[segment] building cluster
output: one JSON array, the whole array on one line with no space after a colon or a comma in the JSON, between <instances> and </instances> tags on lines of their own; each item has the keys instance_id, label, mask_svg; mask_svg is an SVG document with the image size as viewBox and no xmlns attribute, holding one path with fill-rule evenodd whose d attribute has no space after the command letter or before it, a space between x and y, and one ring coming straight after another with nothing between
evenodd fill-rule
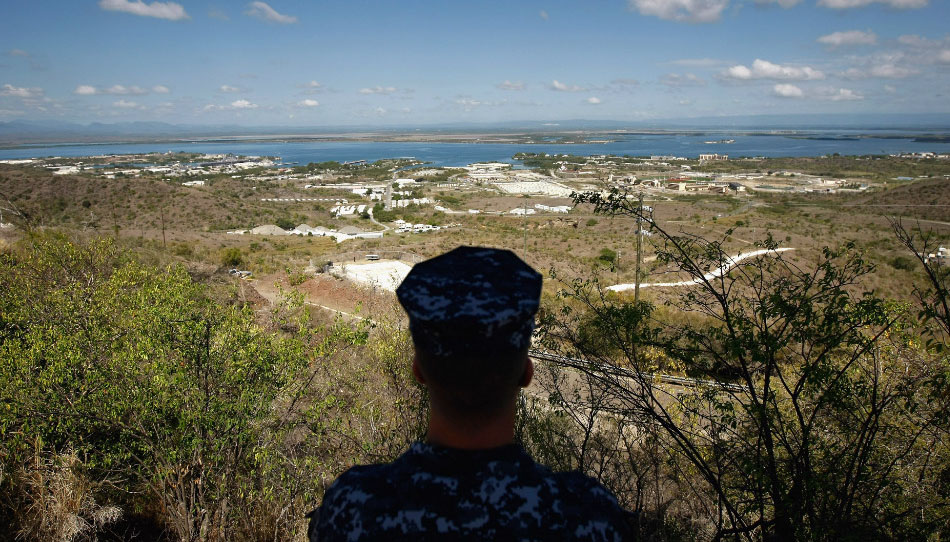
<instances>
[{"instance_id":1,"label":"building cluster","mask_svg":"<svg viewBox=\"0 0 950 542\"><path fill-rule=\"evenodd\" d=\"M302 202L331 202L335 204L347 204L348 200L344 198L261 198L261 202L283 202L287 203Z\"/></svg>"},{"instance_id":2,"label":"building cluster","mask_svg":"<svg viewBox=\"0 0 950 542\"><path fill-rule=\"evenodd\" d=\"M523 181L494 183L495 188L506 194L533 194L557 197L569 197L574 190L560 183L544 180L527 180Z\"/></svg>"},{"instance_id":3,"label":"building cluster","mask_svg":"<svg viewBox=\"0 0 950 542\"><path fill-rule=\"evenodd\" d=\"M893 157L911 159L941 159L943 160L950 159L950 154L945 153L925 152L913 152L911 153L902 153L889 155Z\"/></svg>"},{"instance_id":4,"label":"building cluster","mask_svg":"<svg viewBox=\"0 0 950 542\"><path fill-rule=\"evenodd\" d=\"M396 233L423 233L437 231L451 227L452 226L441 226L426 224L412 224L400 219L394 222L397 226Z\"/></svg>"},{"instance_id":5,"label":"building cluster","mask_svg":"<svg viewBox=\"0 0 950 542\"><path fill-rule=\"evenodd\" d=\"M940 246L936 253L930 253L925 257L925 261L928 262L934 261L940 264L950 264L950 252L947 248Z\"/></svg>"},{"instance_id":6,"label":"building cluster","mask_svg":"<svg viewBox=\"0 0 950 542\"><path fill-rule=\"evenodd\" d=\"M542 211L554 213L570 213L571 207L566 205L560 206L550 206L542 204L535 204L535 208Z\"/></svg>"},{"instance_id":7,"label":"building cluster","mask_svg":"<svg viewBox=\"0 0 950 542\"><path fill-rule=\"evenodd\" d=\"M238 230L228 231L227 234L232 235L288 236L292 235L303 236L310 236L329 237L339 242L355 239L377 239L383 237L383 232L379 231L367 232L353 226L346 226L338 230L321 226L313 227L306 224L300 224L292 230L286 230L275 225L270 224L256 227L249 230Z\"/></svg>"},{"instance_id":8,"label":"building cluster","mask_svg":"<svg viewBox=\"0 0 950 542\"><path fill-rule=\"evenodd\" d=\"M135 159L148 160L150 155L104 155L88 157L97 160L106 160L108 163L88 163L84 160L78 160L70 164L58 164L43 166L55 175L67 175L85 173L92 173L110 179L121 177L140 177L144 174L159 175L165 177L182 177L219 174L239 174L249 169L274 167L275 163L272 159L265 157L240 157L229 155L202 155L193 162L176 162L169 164L152 164L146 163L133 167L116 167L116 161ZM187 186L201 186L197 180L183 183ZM63 160L59 156L47 160ZM31 160L25 163L32 163L37 160Z\"/></svg>"}]
</instances>

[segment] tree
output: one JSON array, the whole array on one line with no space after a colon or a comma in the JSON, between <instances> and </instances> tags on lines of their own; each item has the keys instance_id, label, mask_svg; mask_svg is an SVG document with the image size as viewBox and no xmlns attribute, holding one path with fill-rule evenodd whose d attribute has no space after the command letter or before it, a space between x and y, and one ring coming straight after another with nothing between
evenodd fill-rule
<instances>
[{"instance_id":1,"label":"tree","mask_svg":"<svg viewBox=\"0 0 950 542\"><path fill-rule=\"evenodd\" d=\"M237 247L229 247L222 252L222 266L233 268L243 265L243 255L241 249Z\"/></svg>"},{"instance_id":2,"label":"tree","mask_svg":"<svg viewBox=\"0 0 950 542\"><path fill-rule=\"evenodd\" d=\"M0 253L0 390L0 512L0 539L46 540L58 524L90 525L133 516L138 525L150 525L171 539L192 541L290 539L304 530L305 514L317 504L327 482L353 464L392 459L421 434L423 396L408 370L410 338L404 327L380 321L381 331L369 342L370 321L338 318L315 326L299 292L285 292L270 311L259 312L236 297L219 300L215 289L193 281L183 267L158 268L139 264L111 240L76 243L62 236L39 233Z\"/></svg>"},{"instance_id":3,"label":"tree","mask_svg":"<svg viewBox=\"0 0 950 542\"><path fill-rule=\"evenodd\" d=\"M608 266L612 266L616 263L617 253L609 248L605 248L600 250L597 260Z\"/></svg>"},{"instance_id":4,"label":"tree","mask_svg":"<svg viewBox=\"0 0 950 542\"><path fill-rule=\"evenodd\" d=\"M288 217L280 217L275 221L275 225L285 230L291 230L295 228L295 224L292 218Z\"/></svg>"},{"instance_id":5,"label":"tree","mask_svg":"<svg viewBox=\"0 0 950 542\"><path fill-rule=\"evenodd\" d=\"M582 406L564 400L572 409L596 407L620 422L637 424L643 434L655 434L670 452L671 469L666 473L682 506L690 506L715 539L832 540L923 537L946 525L948 496L920 481L938 485L950 462L934 374L946 369L916 344L901 307L861 290L861 279L874 270L851 245L824 249L814 265L787 256L770 237L759 245L767 255L738 263L728 271L709 273L732 263L721 242L667 231L647 216L640 216L655 231L657 259L685 273L697 283L676 293L666 308L645 302L627 303L604 291L596 279L560 280L559 306L546 310L541 327L542 344L549 350L568 355L554 363L591 381ZM591 203L598 214L638 216L636 201L623 193L574 195L576 204ZM698 380L656 379L658 366ZM589 321L597 322L598 342L579 335ZM554 397L563 397L563 388L553 387Z\"/></svg>"}]
</instances>

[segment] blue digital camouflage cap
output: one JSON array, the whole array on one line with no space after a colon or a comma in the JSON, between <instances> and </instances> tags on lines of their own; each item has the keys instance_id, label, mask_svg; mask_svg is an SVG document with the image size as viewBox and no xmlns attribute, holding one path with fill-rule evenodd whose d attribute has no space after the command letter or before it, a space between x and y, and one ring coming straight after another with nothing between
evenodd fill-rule
<instances>
[{"instance_id":1,"label":"blue digital camouflage cap","mask_svg":"<svg viewBox=\"0 0 950 542\"><path fill-rule=\"evenodd\" d=\"M439 357L462 355L477 356L518 352L529 346L540 299L542 276L509 250L463 246L415 265L396 291L399 300L409 317L411 334L417 348Z\"/></svg>"}]
</instances>

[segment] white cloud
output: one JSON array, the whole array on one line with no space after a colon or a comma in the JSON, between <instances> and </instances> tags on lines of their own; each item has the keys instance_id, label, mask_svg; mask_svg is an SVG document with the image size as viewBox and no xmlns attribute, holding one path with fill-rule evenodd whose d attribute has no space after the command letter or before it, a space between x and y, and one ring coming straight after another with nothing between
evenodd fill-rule
<instances>
[{"instance_id":1,"label":"white cloud","mask_svg":"<svg viewBox=\"0 0 950 542\"><path fill-rule=\"evenodd\" d=\"M127 87L122 85L113 85L112 87L102 90L102 93L116 95L143 95L149 93L146 89L136 86L131 86Z\"/></svg>"},{"instance_id":2,"label":"white cloud","mask_svg":"<svg viewBox=\"0 0 950 542\"><path fill-rule=\"evenodd\" d=\"M525 89L524 83L519 81L518 82L514 82L507 80L495 86L500 89L505 90L520 91Z\"/></svg>"},{"instance_id":3,"label":"white cloud","mask_svg":"<svg viewBox=\"0 0 950 542\"><path fill-rule=\"evenodd\" d=\"M237 93L242 91L242 89L241 88L225 84L219 87L219 91L223 93Z\"/></svg>"},{"instance_id":4,"label":"white cloud","mask_svg":"<svg viewBox=\"0 0 950 542\"><path fill-rule=\"evenodd\" d=\"M99 88L89 85L80 85L75 88L73 93L79 95L96 95L100 94L115 95L145 95L149 93L149 90L135 85L128 86L117 84L107 88ZM152 90L157 93L168 93L169 91L167 87L160 85L156 85Z\"/></svg>"},{"instance_id":5,"label":"white cloud","mask_svg":"<svg viewBox=\"0 0 950 542\"><path fill-rule=\"evenodd\" d=\"M702 86L706 84L705 80L691 73L677 74L679 73L668 73L660 78L660 82L666 86L675 87Z\"/></svg>"},{"instance_id":6,"label":"white cloud","mask_svg":"<svg viewBox=\"0 0 950 542\"><path fill-rule=\"evenodd\" d=\"M891 85L886 85L885 84L884 89L887 93L893 94L897 92L897 88Z\"/></svg>"},{"instance_id":7,"label":"white cloud","mask_svg":"<svg viewBox=\"0 0 950 542\"><path fill-rule=\"evenodd\" d=\"M260 106L244 99L238 99L226 105L221 105L209 104L202 108L202 111L224 111L233 110L256 109Z\"/></svg>"},{"instance_id":8,"label":"white cloud","mask_svg":"<svg viewBox=\"0 0 950 542\"><path fill-rule=\"evenodd\" d=\"M598 98L593 96L586 99L586 103L590 104L595 105L601 104L601 100Z\"/></svg>"},{"instance_id":9,"label":"white cloud","mask_svg":"<svg viewBox=\"0 0 950 542\"><path fill-rule=\"evenodd\" d=\"M755 3L759 5L777 4L783 8L790 8L798 4L802 0L755 0Z\"/></svg>"},{"instance_id":10,"label":"white cloud","mask_svg":"<svg viewBox=\"0 0 950 542\"><path fill-rule=\"evenodd\" d=\"M0 95L5 96L10 96L22 98L38 98L44 94L43 88L38 88L16 87L10 84L4 84L0 89Z\"/></svg>"},{"instance_id":11,"label":"white cloud","mask_svg":"<svg viewBox=\"0 0 950 542\"><path fill-rule=\"evenodd\" d=\"M908 77L918 73L916 70L892 64L884 64L872 67L869 73L872 77L886 78L895 79Z\"/></svg>"},{"instance_id":12,"label":"white cloud","mask_svg":"<svg viewBox=\"0 0 950 542\"><path fill-rule=\"evenodd\" d=\"M539 13L539 17L543 20L547 20L550 18L549 17L548 13L544 10L540 10Z\"/></svg>"},{"instance_id":13,"label":"white cloud","mask_svg":"<svg viewBox=\"0 0 950 542\"><path fill-rule=\"evenodd\" d=\"M127 109L138 108L139 104L133 101L128 101L121 99L113 103L113 106L118 108Z\"/></svg>"},{"instance_id":14,"label":"white cloud","mask_svg":"<svg viewBox=\"0 0 950 542\"><path fill-rule=\"evenodd\" d=\"M396 88L391 86L385 87L379 86L374 87L369 87L360 89L358 93L365 94L390 94L396 92Z\"/></svg>"},{"instance_id":15,"label":"white cloud","mask_svg":"<svg viewBox=\"0 0 950 542\"><path fill-rule=\"evenodd\" d=\"M586 88L581 86L573 85L568 85L557 80L553 80L550 87L552 90L566 92L578 92L586 90Z\"/></svg>"},{"instance_id":16,"label":"white cloud","mask_svg":"<svg viewBox=\"0 0 950 542\"><path fill-rule=\"evenodd\" d=\"M302 93L311 95L320 93L326 90L323 84L320 83L315 80L311 80L311 81L298 85L297 84L298 88L303 88Z\"/></svg>"},{"instance_id":17,"label":"white cloud","mask_svg":"<svg viewBox=\"0 0 950 542\"><path fill-rule=\"evenodd\" d=\"M298 102L297 105L303 107L316 107L320 105L318 101L317 100L309 99L305 99Z\"/></svg>"},{"instance_id":18,"label":"white cloud","mask_svg":"<svg viewBox=\"0 0 950 542\"><path fill-rule=\"evenodd\" d=\"M918 63L925 64L929 64L934 62L945 64L950 63L950 33L941 39L930 39L917 35L902 35L897 39L900 44L913 49L911 58Z\"/></svg>"},{"instance_id":19,"label":"white cloud","mask_svg":"<svg viewBox=\"0 0 950 542\"><path fill-rule=\"evenodd\" d=\"M100 0L99 7L105 10L123 12L141 16L153 17L175 21L179 20L190 19L184 8L179 4L172 2L154 2L147 4L140 0L133 1L127 0Z\"/></svg>"},{"instance_id":20,"label":"white cloud","mask_svg":"<svg viewBox=\"0 0 950 542\"><path fill-rule=\"evenodd\" d=\"M476 108L483 107L495 107L507 105L507 99L496 101L487 101L473 98L465 95L457 97L454 101L455 104L460 106L466 111L470 111Z\"/></svg>"},{"instance_id":21,"label":"white cloud","mask_svg":"<svg viewBox=\"0 0 950 542\"><path fill-rule=\"evenodd\" d=\"M478 100L470 98L459 98L455 100L456 105L461 105L466 111L470 111L478 106L482 105L482 102Z\"/></svg>"},{"instance_id":22,"label":"white cloud","mask_svg":"<svg viewBox=\"0 0 950 542\"><path fill-rule=\"evenodd\" d=\"M7 52L8 56L15 57L25 57L29 58L31 55L27 52L23 50L19 49L12 49Z\"/></svg>"},{"instance_id":23,"label":"white cloud","mask_svg":"<svg viewBox=\"0 0 950 542\"><path fill-rule=\"evenodd\" d=\"M654 16L667 20L696 23L706 23L718 21L722 12L729 5L729 0L628 0L629 7L636 10L643 15Z\"/></svg>"},{"instance_id":24,"label":"white cloud","mask_svg":"<svg viewBox=\"0 0 950 542\"><path fill-rule=\"evenodd\" d=\"M773 88L773 94L780 97L789 98L801 98L804 94L800 87L789 84L776 84Z\"/></svg>"},{"instance_id":25,"label":"white cloud","mask_svg":"<svg viewBox=\"0 0 950 542\"><path fill-rule=\"evenodd\" d=\"M374 111L378 116L384 116L387 112L386 108L380 107L376 107Z\"/></svg>"},{"instance_id":26,"label":"white cloud","mask_svg":"<svg viewBox=\"0 0 950 542\"><path fill-rule=\"evenodd\" d=\"M744 80L751 79L755 78L755 77L751 69L743 65L737 65L730 68L726 71L725 75L731 78Z\"/></svg>"},{"instance_id":27,"label":"white cloud","mask_svg":"<svg viewBox=\"0 0 950 542\"><path fill-rule=\"evenodd\" d=\"M950 46L950 34L941 39L930 39L917 35L912 34L910 35L903 35L899 36L898 41L900 44L916 48L929 49L941 48Z\"/></svg>"},{"instance_id":28,"label":"white cloud","mask_svg":"<svg viewBox=\"0 0 950 542\"><path fill-rule=\"evenodd\" d=\"M879 3L897 9L914 9L928 6L929 0L819 0L817 5L835 9L846 9L851 8L864 7L874 3Z\"/></svg>"},{"instance_id":29,"label":"white cloud","mask_svg":"<svg viewBox=\"0 0 950 542\"><path fill-rule=\"evenodd\" d=\"M868 76L866 72L860 69L852 67L848 69L843 72L838 73L837 75L843 78L852 80L857 79L862 79Z\"/></svg>"},{"instance_id":30,"label":"white cloud","mask_svg":"<svg viewBox=\"0 0 950 542\"><path fill-rule=\"evenodd\" d=\"M832 88L822 89L816 94L817 98L833 101L850 101L863 100L864 96L856 93L852 90L844 88L840 88L836 89Z\"/></svg>"},{"instance_id":31,"label":"white cloud","mask_svg":"<svg viewBox=\"0 0 950 542\"><path fill-rule=\"evenodd\" d=\"M807 80L822 79L826 76L820 71L807 66L800 67L779 65L762 59L756 59L750 68L743 65L738 65L728 68L722 75L727 78L739 80L766 79L791 80Z\"/></svg>"},{"instance_id":32,"label":"white cloud","mask_svg":"<svg viewBox=\"0 0 950 542\"><path fill-rule=\"evenodd\" d=\"M898 42L904 45L916 47L926 47L931 41L918 35L902 35L898 37Z\"/></svg>"},{"instance_id":33,"label":"white cloud","mask_svg":"<svg viewBox=\"0 0 950 542\"><path fill-rule=\"evenodd\" d=\"M840 31L819 37L816 41L833 48L844 46L861 45L874 45L877 41L877 37L873 32L869 31L852 30L850 31Z\"/></svg>"},{"instance_id":34,"label":"white cloud","mask_svg":"<svg viewBox=\"0 0 950 542\"><path fill-rule=\"evenodd\" d=\"M246 15L256 17L262 20L283 24L292 24L298 22L297 16L291 16L282 14L273 9L269 4L261 1L255 1L248 4L248 9L245 13Z\"/></svg>"}]
</instances>

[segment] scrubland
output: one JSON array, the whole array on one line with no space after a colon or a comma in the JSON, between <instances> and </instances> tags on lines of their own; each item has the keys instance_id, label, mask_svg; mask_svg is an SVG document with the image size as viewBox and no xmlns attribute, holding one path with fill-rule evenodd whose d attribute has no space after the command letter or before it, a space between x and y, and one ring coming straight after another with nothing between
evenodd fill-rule
<instances>
[{"instance_id":1,"label":"scrubland","mask_svg":"<svg viewBox=\"0 0 950 542\"><path fill-rule=\"evenodd\" d=\"M582 198L571 213L527 216L448 214L416 207L395 211L394 219L460 226L423 234L395 234L338 245L324 237L231 236L225 231L267 223L375 227L365 218L333 219L322 204L261 202L272 195L304 193L292 185L220 178L197 190L163 179L101 179L2 166L0 173L5 222L0 253L0 523L10 526L0 540L304 540L307 514L336 476L352 464L391 460L425 432L425 395L407 370L412 347L393 295L357 287L319 271L321 265L347 255L399 251L427 258L464 243L510 248L547 275L535 347L583 362L538 362L540 383L521 398L517 438L542 462L556 469L579 469L607 484L626 508L638 511L636 527L644 538L659 540L794 540L943 539L950 535L950 377L947 261L920 259L950 240L950 192L943 177L895 183L897 175L943 174L913 161L868 161L844 157L823 163L809 158L753 165L753 169L814 167L877 183L869 191L838 194L673 195L650 199L652 235L643 238L643 282L700 276L729 256L765 247L795 250L746 262L721 279L685 289L644 289L640 300L604 292L606 286L635 281L637 210L628 199ZM515 208L521 200L476 189L456 191L423 185L417 189L457 210ZM656 373L707 381L693 386L662 384ZM251 270L251 281L228 276L230 266ZM531 196L530 205L574 202ZM584 180L606 190L605 179Z\"/></svg>"}]
</instances>

